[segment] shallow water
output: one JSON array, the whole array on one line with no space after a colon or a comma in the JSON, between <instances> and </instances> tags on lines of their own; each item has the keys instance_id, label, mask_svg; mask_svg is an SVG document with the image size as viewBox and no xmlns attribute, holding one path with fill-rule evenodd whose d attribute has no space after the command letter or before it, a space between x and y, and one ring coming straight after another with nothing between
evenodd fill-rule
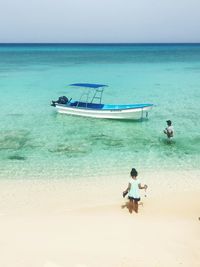
<instances>
[{"instance_id":1,"label":"shallow water","mask_svg":"<svg viewBox=\"0 0 200 267\"><path fill-rule=\"evenodd\" d=\"M128 172L134 166L138 169L178 170L199 169L200 137L199 111L200 107L200 45L57 45L0 45L0 95L1 99L0 128L0 177L16 178L61 178L68 179L81 177L106 176ZM106 83L110 86L104 91L104 103L155 103L154 109L150 112L148 120L127 122L110 120L98 120L57 114L50 104L51 100L61 95L66 95L70 98L77 99L80 94L80 90L71 90L66 85L77 82ZM175 138L171 144L167 142L163 132L167 119L172 119L175 129Z\"/></svg>"}]
</instances>

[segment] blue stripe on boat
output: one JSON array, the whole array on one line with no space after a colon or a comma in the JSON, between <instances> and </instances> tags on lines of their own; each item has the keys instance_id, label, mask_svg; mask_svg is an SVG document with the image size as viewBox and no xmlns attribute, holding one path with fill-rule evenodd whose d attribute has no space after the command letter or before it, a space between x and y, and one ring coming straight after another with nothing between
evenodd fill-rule
<instances>
[{"instance_id":1,"label":"blue stripe on boat","mask_svg":"<svg viewBox=\"0 0 200 267\"><path fill-rule=\"evenodd\" d=\"M117 110L134 109L143 108L153 106L153 104L123 104L119 105L109 104L103 104L89 103L74 101L75 102L71 102L70 105L71 107L84 108L90 109L103 110ZM78 107L77 105L78 103Z\"/></svg>"}]
</instances>

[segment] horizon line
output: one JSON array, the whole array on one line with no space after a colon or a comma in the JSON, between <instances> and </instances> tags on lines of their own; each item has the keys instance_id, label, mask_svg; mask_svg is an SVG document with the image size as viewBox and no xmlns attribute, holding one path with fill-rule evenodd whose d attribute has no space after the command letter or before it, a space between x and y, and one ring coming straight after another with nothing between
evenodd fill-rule
<instances>
[{"instance_id":1,"label":"horizon line","mask_svg":"<svg viewBox=\"0 0 200 267\"><path fill-rule=\"evenodd\" d=\"M200 42L0 42L0 45L9 44L59 44L80 45L93 45L97 44L101 45L105 44L106 45L114 45L114 44L118 45L122 44L123 45L135 45L156 44L200 44Z\"/></svg>"}]
</instances>

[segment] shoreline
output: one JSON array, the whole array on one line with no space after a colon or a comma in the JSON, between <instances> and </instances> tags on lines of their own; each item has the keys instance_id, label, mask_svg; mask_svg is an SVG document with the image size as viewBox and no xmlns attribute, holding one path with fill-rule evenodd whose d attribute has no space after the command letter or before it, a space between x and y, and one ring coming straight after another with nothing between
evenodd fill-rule
<instances>
[{"instance_id":1,"label":"shoreline","mask_svg":"<svg viewBox=\"0 0 200 267\"><path fill-rule=\"evenodd\" d=\"M107 177L107 182L101 179L98 184L96 180L81 184L76 181L35 181L27 180L12 181L0 180L0 233L1 237L0 248L2 252L0 259L0 265L6 267L68 267L136 267L166 267L170 266L175 267L181 266L186 267L198 267L200 260L199 246L200 224L200 188L198 183L194 184L200 173L196 171L192 186L185 187L185 183L194 173L186 171L178 174L177 180L183 180L183 186L172 178L172 184L167 187L169 174L168 172L153 174L154 178L149 175L149 181L144 181L151 185L147 197L142 196L143 205L139 205L139 214L130 214L126 206L127 199L123 199L121 194L129 177L116 180L115 177ZM150 184L160 177L157 187Z\"/></svg>"}]
</instances>

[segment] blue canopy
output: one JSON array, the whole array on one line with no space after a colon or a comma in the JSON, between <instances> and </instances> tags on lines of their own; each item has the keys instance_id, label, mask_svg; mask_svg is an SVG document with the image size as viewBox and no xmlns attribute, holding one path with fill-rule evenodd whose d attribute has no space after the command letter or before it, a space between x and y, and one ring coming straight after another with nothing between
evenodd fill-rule
<instances>
[{"instance_id":1,"label":"blue canopy","mask_svg":"<svg viewBox=\"0 0 200 267\"><path fill-rule=\"evenodd\" d=\"M107 85L100 84L96 84L84 83L76 83L74 84L70 84L70 86L84 87L87 88L94 88L107 87Z\"/></svg>"}]
</instances>

